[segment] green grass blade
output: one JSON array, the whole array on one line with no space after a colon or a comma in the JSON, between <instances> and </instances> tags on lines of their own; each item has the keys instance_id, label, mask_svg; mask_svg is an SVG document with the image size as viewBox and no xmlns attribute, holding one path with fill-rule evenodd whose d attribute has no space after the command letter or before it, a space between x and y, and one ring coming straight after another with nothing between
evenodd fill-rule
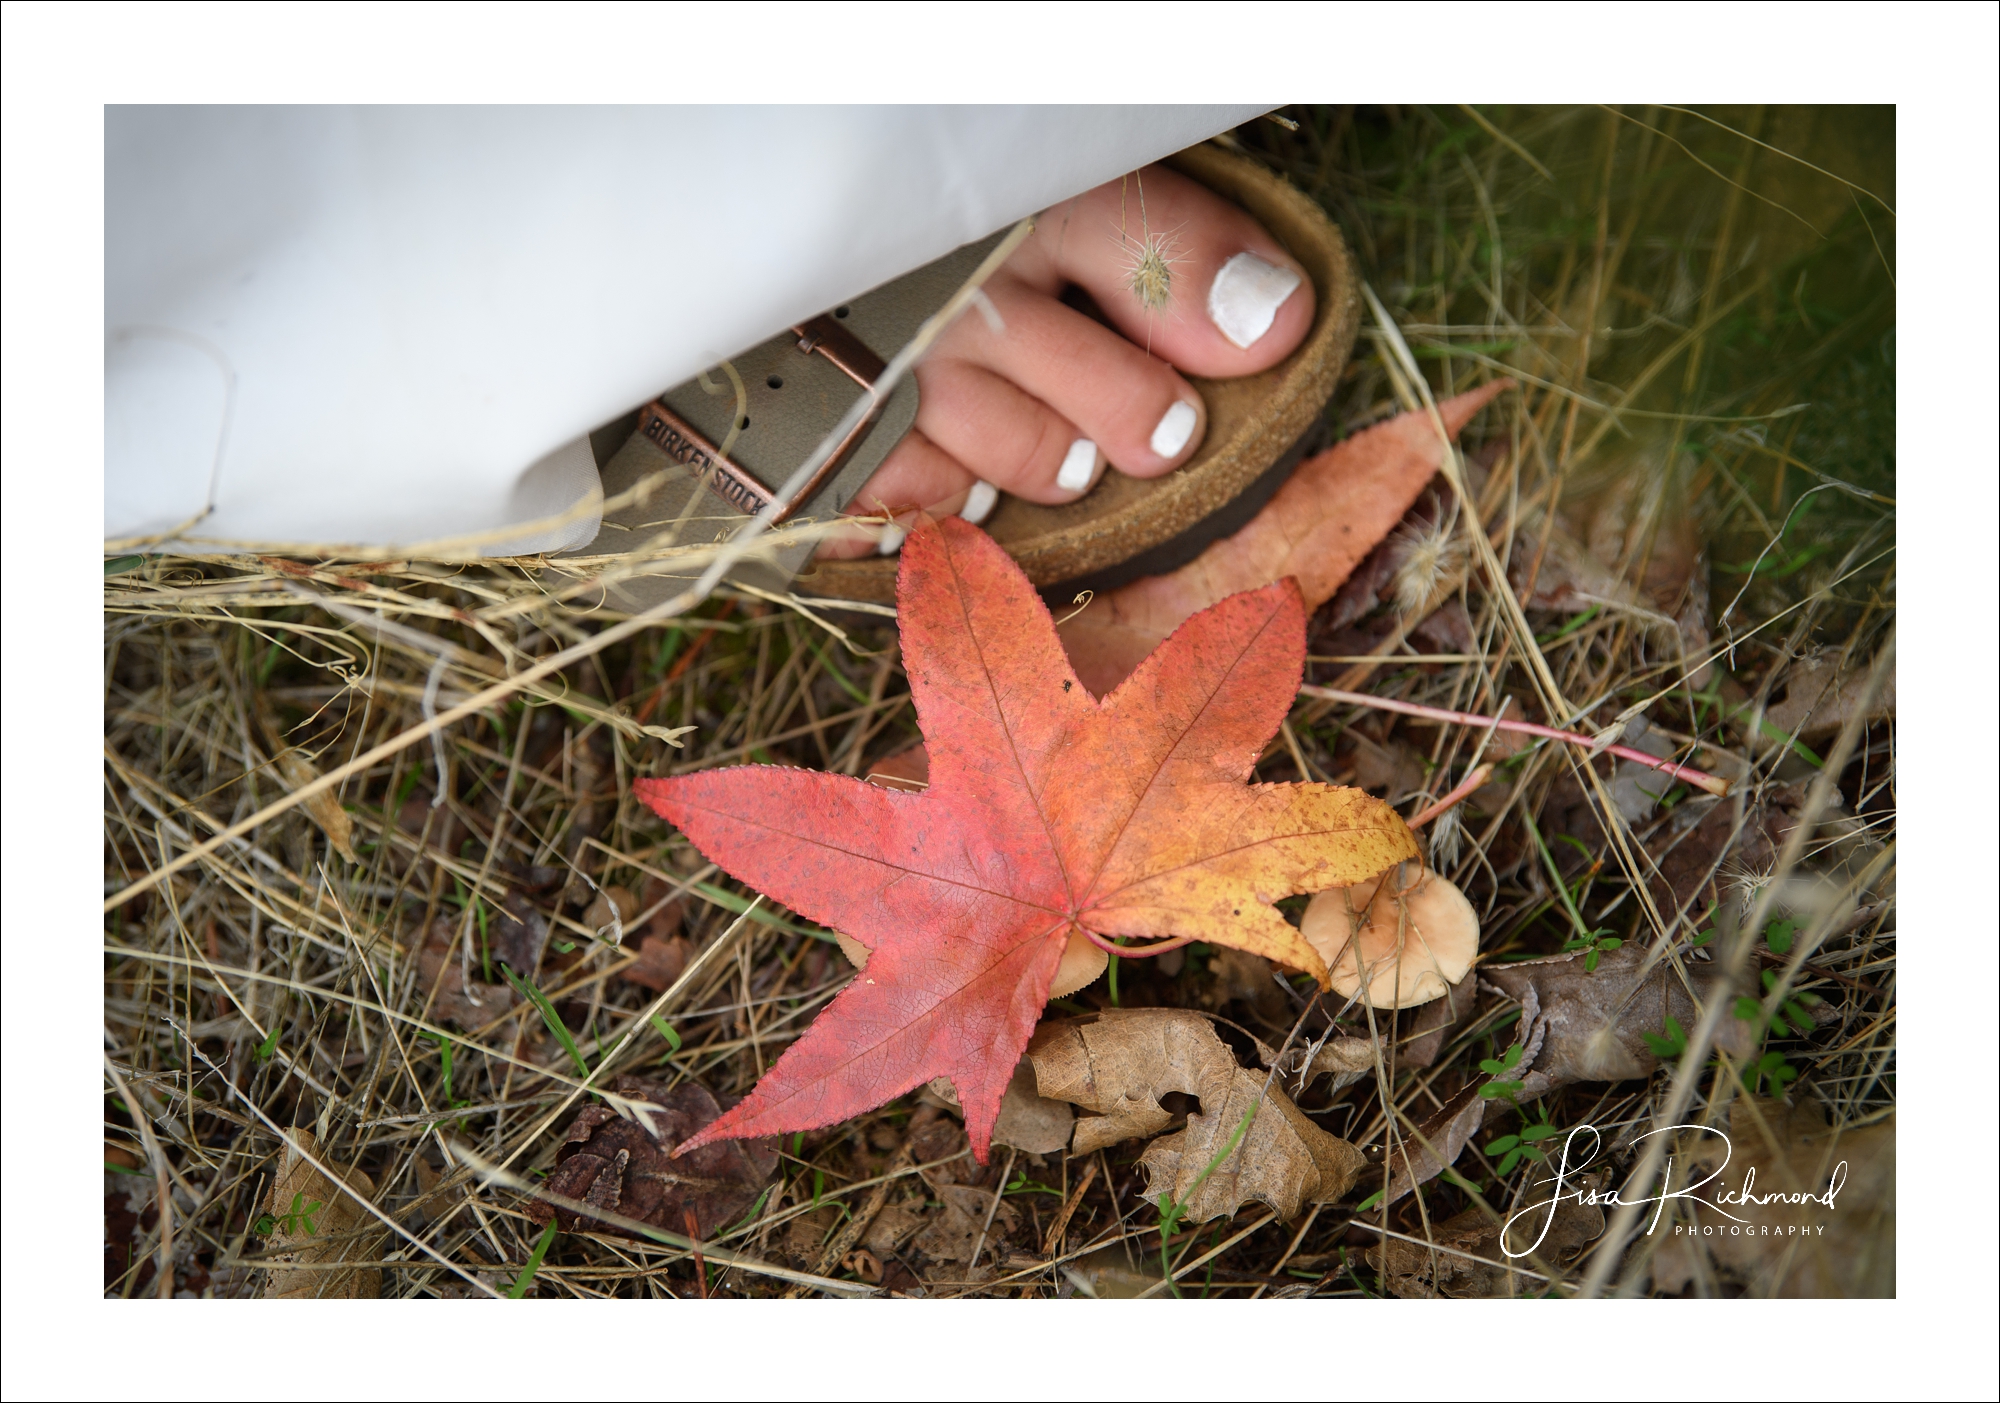
<instances>
[{"instance_id":1,"label":"green grass blade","mask_svg":"<svg viewBox=\"0 0 2000 1403\"><path fill-rule=\"evenodd\" d=\"M557 1220L552 1217L542 1234L523 1268L507 1292L507 1299L521 1299L533 1281L541 1266L548 1250L557 1234L558 1226Z\"/></svg>"},{"instance_id":2,"label":"green grass blade","mask_svg":"<svg viewBox=\"0 0 2000 1403\"><path fill-rule=\"evenodd\" d=\"M544 993L517 975L506 963L502 961L500 968L507 979L521 996L535 1005L548 1029L558 1040L572 1059L580 1077L589 1077L589 1068L573 1037Z\"/></svg>"}]
</instances>

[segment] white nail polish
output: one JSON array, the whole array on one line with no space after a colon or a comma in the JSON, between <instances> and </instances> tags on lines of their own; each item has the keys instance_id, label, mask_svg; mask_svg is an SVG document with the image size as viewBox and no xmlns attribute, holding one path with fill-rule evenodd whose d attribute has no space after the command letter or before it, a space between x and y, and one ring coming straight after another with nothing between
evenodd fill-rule
<instances>
[{"instance_id":1,"label":"white nail polish","mask_svg":"<svg viewBox=\"0 0 2000 1403\"><path fill-rule=\"evenodd\" d=\"M1100 460L1096 444L1088 438L1079 438L1071 444L1056 477L1056 486L1061 490L1077 493L1085 491L1095 483L1099 472Z\"/></svg>"},{"instance_id":2,"label":"white nail polish","mask_svg":"<svg viewBox=\"0 0 2000 1403\"><path fill-rule=\"evenodd\" d=\"M877 543L878 555L889 556L897 553L907 534L906 529L901 525L891 522L881 528Z\"/></svg>"},{"instance_id":3,"label":"white nail polish","mask_svg":"<svg viewBox=\"0 0 2000 1403\"><path fill-rule=\"evenodd\" d=\"M1163 458L1171 459L1178 455L1187 444L1196 426L1198 414L1194 405L1184 401L1177 401L1165 412L1152 434L1149 445L1155 454Z\"/></svg>"},{"instance_id":4,"label":"white nail polish","mask_svg":"<svg viewBox=\"0 0 2000 1403\"><path fill-rule=\"evenodd\" d=\"M958 512L961 519L976 525L983 522L997 503L999 491L992 483L977 479L969 491L965 503Z\"/></svg>"},{"instance_id":5,"label":"white nail polish","mask_svg":"<svg viewBox=\"0 0 2000 1403\"><path fill-rule=\"evenodd\" d=\"M1217 273L1209 290L1208 309L1212 322L1238 348L1248 348L1268 333L1278 310L1302 282L1300 275L1292 269L1276 266L1246 251L1230 258Z\"/></svg>"}]
</instances>

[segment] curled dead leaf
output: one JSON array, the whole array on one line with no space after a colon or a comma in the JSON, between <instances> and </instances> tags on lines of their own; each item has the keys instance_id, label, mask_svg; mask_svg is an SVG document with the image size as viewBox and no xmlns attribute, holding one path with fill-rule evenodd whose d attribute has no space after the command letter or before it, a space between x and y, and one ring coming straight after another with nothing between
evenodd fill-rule
<instances>
[{"instance_id":1,"label":"curled dead leaf","mask_svg":"<svg viewBox=\"0 0 2000 1403\"><path fill-rule=\"evenodd\" d=\"M1188 1116L1186 1127L1151 1144L1140 1158L1155 1192L1172 1194L1192 1223L1227 1216L1247 1200L1259 1200L1288 1220L1309 1203L1336 1200L1346 1193L1365 1164L1358 1150L1310 1122L1266 1073L1241 1068L1206 1018L1180 1009L1108 1010L1094 1018L1046 1022L1028 1046L1040 1092L1098 1113L1078 1120L1071 1153L1082 1155L1122 1140L1160 1134L1175 1118L1160 1099L1174 1092L1195 1097L1201 1108Z\"/></svg>"},{"instance_id":2,"label":"curled dead leaf","mask_svg":"<svg viewBox=\"0 0 2000 1403\"><path fill-rule=\"evenodd\" d=\"M870 1251L864 1248L851 1251L842 1260L841 1265L844 1270L852 1271L864 1282L871 1285L879 1284L883 1278L882 1262Z\"/></svg>"},{"instance_id":3,"label":"curled dead leaf","mask_svg":"<svg viewBox=\"0 0 2000 1403\"><path fill-rule=\"evenodd\" d=\"M1487 1116L1506 1102L1482 1096L1482 1083L1475 1081L1461 1090L1417 1126L1403 1129L1390 1156L1391 1171L1384 1204L1392 1204L1418 1186L1430 1180L1458 1158L1467 1142L1479 1130ZM1517 1046L1522 1050L1514 1071L1535 1065L1548 1030L1537 1017L1531 990L1517 1026Z\"/></svg>"},{"instance_id":4,"label":"curled dead leaf","mask_svg":"<svg viewBox=\"0 0 2000 1403\"><path fill-rule=\"evenodd\" d=\"M863 1236L861 1246L879 1258L893 1254L920 1231L927 1221L923 1199L919 1197L888 1204L876 1216Z\"/></svg>"},{"instance_id":5,"label":"curled dead leaf","mask_svg":"<svg viewBox=\"0 0 2000 1403\"><path fill-rule=\"evenodd\" d=\"M340 1173L347 1188L372 1202L375 1185L365 1172L326 1161L312 1132L298 1128L288 1132L277 1174L258 1209L271 1219L273 1229L268 1238L269 1272L263 1293L266 1299L350 1299L379 1297L381 1288L381 1269L365 1264L376 1259L382 1234L377 1220L306 1157L311 1155Z\"/></svg>"},{"instance_id":6,"label":"curled dead leaf","mask_svg":"<svg viewBox=\"0 0 2000 1403\"><path fill-rule=\"evenodd\" d=\"M334 790L321 790L302 801L302 807L325 834L332 848L350 863L359 861L352 844L353 821L340 803ZM288 789L297 791L321 777L319 769L296 749L279 753L275 766Z\"/></svg>"},{"instance_id":7,"label":"curled dead leaf","mask_svg":"<svg viewBox=\"0 0 2000 1403\"><path fill-rule=\"evenodd\" d=\"M1316 1046L1296 1048L1288 1054L1280 1071L1299 1089L1322 1075L1331 1076L1328 1092L1336 1092L1373 1071L1375 1063L1374 1045L1370 1039L1349 1037L1330 1037Z\"/></svg>"},{"instance_id":8,"label":"curled dead leaf","mask_svg":"<svg viewBox=\"0 0 2000 1403\"><path fill-rule=\"evenodd\" d=\"M321 771L302 750L286 744L278 719L267 697L260 691L256 696L256 717L274 756L274 766L286 787L294 793L320 778ZM350 863L359 861L352 844L353 822L340 803L335 790L323 790L302 801L301 805L325 834L332 848Z\"/></svg>"},{"instance_id":9,"label":"curled dead leaf","mask_svg":"<svg viewBox=\"0 0 2000 1403\"><path fill-rule=\"evenodd\" d=\"M1645 946L1629 942L1618 950L1601 953L1594 971L1588 967L1587 951L1483 968L1482 979L1523 1005L1523 1021L1539 1024L1546 1036L1538 1054L1521 1061L1526 1086L1516 1099L1527 1100L1576 1081L1612 1081L1649 1076L1660 1063L1644 1039L1663 1035L1670 1017L1684 1030L1695 1028L1700 1010L1680 976L1665 959L1645 970ZM1726 1015L1717 1029L1716 1046L1739 1059L1749 1056L1759 1040L1749 1024ZM1688 980L1703 1000L1728 994L1711 964L1688 964Z\"/></svg>"},{"instance_id":10,"label":"curled dead leaf","mask_svg":"<svg viewBox=\"0 0 2000 1403\"><path fill-rule=\"evenodd\" d=\"M573 1120L557 1153L557 1165L545 1184L550 1193L677 1233L685 1231L685 1216L693 1213L699 1235L708 1235L749 1209L778 1164L776 1148L769 1140L737 1140L708 1145L676 1160L673 1149L722 1114L723 1107L705 1087L690 1081L671 1087L631 1076L620 1076L608 1088L617 1096L637 1103L652 1129L622 1118L607 1105L587 1106ZM558 1216L565 1228L629 1235L628 1230L537 1199L527 1206L528 1216L540 1225Z\"/></svg>"}]
</instances>

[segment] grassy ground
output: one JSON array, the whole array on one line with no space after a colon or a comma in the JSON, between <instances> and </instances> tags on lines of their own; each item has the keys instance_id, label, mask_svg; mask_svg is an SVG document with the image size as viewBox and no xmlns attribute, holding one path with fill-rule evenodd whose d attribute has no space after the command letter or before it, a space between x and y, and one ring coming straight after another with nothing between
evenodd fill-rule
<instances>
[{"instance_id":1,"label":"grassy ground","mask_svg":"<svg viewBox=\"0 0 2000 1403\"><path fill-rule=\"evenodd\" d=\"M1439 396L1508 374L1521 383L1467 437L1481 518L1524 603L1547 679L1512 645L1489 580L1464 580L1442 614L1415 629L1391 605L1337 598L1314 620L1310 681L1490 714L1508 700L1533 718L1604 724L1626 713L1735 784L1719 803L1681 790L1638 797L1624 824L1605 819L1618 773L1594 760L1603 789L1572 754L1508 753L1429 857L1481 910L1487 964L1560 951L1587 936L1650 944L1663 932L1752 923L1743 958L1816 995L1824 1010L1736 1066L1578 1084L1499 1116L1455 1172L1389 1211L1325 1204L1295 1223L1256 1224L1262 1212L1179 1231L1183 1294L1423 1294L1435 1283L1371 1249L1515 1202L1540 1168L1482 1147L1525 1128L1590 1121L1631 1169L1636 1131L1675 1107L1727 1122L1735 1100L1779 1107L1771 1091L1844 1125L1880 1123L1894 1109L1895 993L1893 695L1843 730L1839 679L1865 675L1894 645L1894 116L1885 109L1290 111L1299 129L1259 122L1230 138L1323 200ZM508 1187L482 1187L475 1170L502 1162L531 1184L552 1165L581 1065L741 1095L848 976L828 935L749 899L631 797L630 780L749 759L862 774L918 737L891 625L843 614L840 625L728 588L687 615L588 654L534 686L359 769L318 805L298 805L106 911L106 1293L247 1295L258 1291L285 1196L270 1201L281 1131L309 1127L326 1162L359 1167L381 1216L332 1227L325 1282L350 1281L356 1262L380 1264L382 1294L507 1291L543 1234ZM154 557L106 561L106 894L144 879L195 844L534 661L590 640L615 616L551 604L565 579L526 565ZM1160 1260L1159 1217L1135 1168L1139 1142L1098 1160L1058 1241L1049 1232L1087 1166L998 1153L983 1172L950 1116L913 1098L788 1141L768 1192L706 1232L704 1277L685 1245L561 1233L524 1289L535 1295L751 1295L799 1290L798 1273L930 1294L1114 1295ZM1366 784L1409 813L1462 776L1479 734L1303 700L1259 778ZM1300 1103L1320 1124L1365 1146L1391 1146L1464 1085L1510 1035L1509 1003L1485 998L1424 1068L1306 1091ZM1127 963L1068 1002L1075 1012L1116 1004L1205 1008L1277 1041L1298 1019L1297 992L1240 960L1194 946L1183 960ZM1784 1266L1699 1260L1660 1270L1656 1239L1625 1252L1617 1226L1500 1285L1460 1289L1742 1294L1776 1289ZM1005 1190L974 1263L925 1252L919 1235L867 1259L825 1260L844 1217L869 1203L912 1222L952 1183ZM1409 390L1377 328L1367 331L1328 416L1342 432L1396 412ZM494 966L511 951L541 995L524 999ZM1809 961L1794 961L1773 921L1819 939ZM1844 885L1837 920L1809 880ZM1539 715L1551 680L1573 713Z\"/></svg>"}]
</instances>

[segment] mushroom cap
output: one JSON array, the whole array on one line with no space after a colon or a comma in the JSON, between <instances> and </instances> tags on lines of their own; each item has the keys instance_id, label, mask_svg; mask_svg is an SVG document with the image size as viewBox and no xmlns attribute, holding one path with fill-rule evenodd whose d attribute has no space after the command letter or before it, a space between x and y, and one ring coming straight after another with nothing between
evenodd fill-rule
<instances>
[{"instance_id":1,"label":"mushroom cap","mask_svg":"<svg viewBox=\"0 0 2000 1403\"><path fill-rule=\"evenodd\" d=\"M1073 929L1051 983L1048 997L1052 1000L1069 995L1087 986L1104 973L1108 965L1108 954L1087 938L1080 929Z\"/></svg>"},{"instance_id":2,"label":"mushroom cap","mask_svg":"<svg viewBox=\"0 0 2000 1403\"><path fill-rule=\"evenodd\" d=\"M1378 1009L1410 1008L1438 998L1463 979L1477 955L1479 927L1476 913L1461 891L1444 877L1426 871L1413 890L1400 891L1394 882L1378 893L1388 874L1352 886L1326 889L1313 897L1302 920L1301 933L1328 964L1332 989L1345 999L1362 989L1362 971L1369 975L1363 1001ZM1393 870L1399 882L1406 876L1406 863Z\"/></svg>"},{"instance_id":3,"label":"mushroom cap","mask_svg":"<svg viewBox=\"0 0 2000 1403\"><path fill-rule=\"evenodd\" d=\"M1073 929L1051 983L1048 999L1064 997L1081 989L1103 974L1108 965L1108 955L1079 931ZM835 932L836 939L842 951L856 968L865 968L871 951L858 941L842 933Z\"/></svg>"}]
</instances>

